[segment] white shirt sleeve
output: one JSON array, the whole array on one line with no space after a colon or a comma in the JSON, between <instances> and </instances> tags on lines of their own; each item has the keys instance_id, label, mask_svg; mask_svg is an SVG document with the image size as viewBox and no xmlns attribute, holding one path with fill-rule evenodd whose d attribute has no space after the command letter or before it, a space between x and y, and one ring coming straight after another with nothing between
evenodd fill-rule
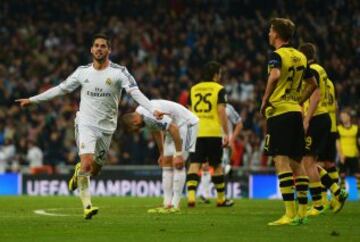
<instances>
[{"instance_id":1,"label":"white shirt sleeve","mask_svg":"<svg viewBox=\"0 0 360 242\"><path fill-rule=\"evenodd\" d=\"M138 89L138 86L133 76L128 72L127 68L123 68L121 71L122 77L122 86L126 91L128 93L133 89Z\"/></svg>"},{"instance_id":2,"label":"white shirt sleeve","mask_svg":"<svg viewBox=\"0 0 360 242\"><path fill-rule=\"evenodd\" d=\"M42 93L35 96L29 98L31 102L36 103L37 103L49 100L62 95L69 93L73 91L81 85L78 76L79 71L77 70L71 74L68 78L57 86L54 87Z\"/></svg>"},{"instance_id":3,"label":"white shirt sleeve","mask_svg":"<svg viewBox=\"0 0 360 242\"><path fill-rule=\"evenodd\" d=\"M155 109L150 102L150 100L137 88L132 90L129 93L134 100L140 105L150 112L152 114L154 113Z\"/></svg>"},{"instance_id":4,"label":"white shirt sleeve","mask_svg":"<svg viewBox=\"0 0 360 242\"><path fill-rule=\"evenodd\" d=\"M167 131L169 128L172 121L171 117L165 116L160 120L157 120L152 114L151 116L143 115L144 121L146 128L147 128L151 130L156 130Z\"/></svg>"},{"instance_id":5,"label":"white shirt sleeve","mask_svg":"<svg viewBox=\"0 0 360 242\"><path fill-rule=\"evenodd\" d=\"M126 68L125 67L122 71L123 78L122 79L122 86L131 97L140 105L146 109L152 114L153 114L155 110L150 101L139 89L137 84L135 80L131 74L130 74Z\"/></svg>"},{"instance_id":6,"label":"white shirt sleeve","mask_svg":"<svg viewBox=\"0 0 360 242\"><path fill-rule=\"evenodd\" d=\"M169 116L165 115L163 117L161 120L156 119L150 112L143 107L139 106L138 108L137 106L136 112L142 115L144 123L145 123L145 127L149 129L149 130L158 131L158 130L165 131L169 129L171 122L172 124L172 120Z\"/></svg>"},{"instance_id":7,"label":"white shirt sleeve","mask_svg":"<svg viewBox=\"0 0 360 242\"><path fill-rule=\"evenodd\" d=\"M232 105L227 104L226 106L228 119L229 119L232 124L236 124L241 122L242 120L240 116L236 110L234 109Z\"/></svg>"}]
</instances>

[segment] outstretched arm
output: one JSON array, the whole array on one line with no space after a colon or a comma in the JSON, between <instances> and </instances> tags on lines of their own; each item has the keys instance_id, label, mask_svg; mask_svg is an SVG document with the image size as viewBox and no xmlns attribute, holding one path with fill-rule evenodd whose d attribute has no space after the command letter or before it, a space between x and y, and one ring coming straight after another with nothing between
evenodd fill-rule
<instances>
[{"instance_id":1,"label":"outstretched arm","mask_svg":"<svg viewBox=\"0 0 360 242\"><path fill-rule=\"evenodd\" d=\"M18 99L14 101L17 102L22 106L20 107L25 107L33 103L38 103L52 99L58 96L66 94L66 92L58 86L56 86L42 93L32 97L23 99Z\"/></svg>"},{"instance_id":2,"label":"outstretched arm","mask_svg":"<svg viewBox=\"0 0 360 242\"><path fill-rule=\"evenodd\" d=\"M80 83L78 79L78 71L76 70L75 72L68 77L65 81L61 83L57 86L53 87L42 93L32 97L28 98L24 98L15 100L15 102L17 102L22 106L20 107L25 107L33 103L38 103L50 100L58 96L64 95L73 91L80 86Z\"/></svg>"},{"instance_id":3,"label":"outstretched arm","mask_svg":"<svg viewBox=\"0 0 360 242\"><path fill-rule=\"evenodd\" d=\"M146 109L158 119L162 119L162 117L168 113L163 112L154 108L151 103L149 99L138 89L137 88L132 90L129 93L132 97L138 104Z\"/></svg>"},{"instance_id":4,"label":"outstretched arm","mask_svg":"<svg viewBox=\"0 0 360 242\"><path fill-rule=\"evenodd\" d=\"M157 111L152 105L149 99L137 88L134 88L128 91L128 92L131 96L139 105L143 107L156 117L157 119L161 118L164 114L165 113L161 113L158 109Z\"/></svg>"},{"instance_id":5,"label":"outstretched arm","mask_svg":"<svg viewBox=\"0 0 360 242\"><path fill-rule=\"evenodd\" d=\"M140 91L134 78L128 71L126 68L123 68L121 72L121 77L123 81L122 83L122 87L125 88L126 92L141 106L143 107L156 117L157 119L161 119L165 113L155 109L152 105L149 99Z\"/></svg>"}]
</instances>

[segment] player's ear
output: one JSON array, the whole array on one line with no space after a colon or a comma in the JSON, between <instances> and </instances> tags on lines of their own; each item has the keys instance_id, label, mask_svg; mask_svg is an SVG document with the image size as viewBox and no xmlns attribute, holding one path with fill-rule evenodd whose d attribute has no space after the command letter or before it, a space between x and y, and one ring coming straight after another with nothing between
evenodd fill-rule
<instances>
[{"instance_id":1,"label":"player's ear","mask_svg":"<svg viewBox=\"0 0 360 242\"><path fill-rule=\"evenodd\" d=\"M141 124L143 120L142 121L142 117L139 113L135 112L134 112L132 116L132 124L133 126L137 126Z\"/></svg>"},{"instance_id":2,"label":"player's ear","mask_svg":"<svg viewBox=\"0 0 360 242\"><path fill-rule=\"evenodd\" d=\"M274 31L274 39L278 39L279 37L279 36L278 32Z\"/></svg>"}]
</instances>

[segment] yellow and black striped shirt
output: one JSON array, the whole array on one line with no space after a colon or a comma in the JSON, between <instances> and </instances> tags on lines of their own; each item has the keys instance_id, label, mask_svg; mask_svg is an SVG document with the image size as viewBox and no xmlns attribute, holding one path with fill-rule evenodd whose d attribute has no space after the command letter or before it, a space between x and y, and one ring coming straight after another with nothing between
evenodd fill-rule
<instances>
[{"instance_id":1,"label":"yellow and black striped shirt","mask_svg":"<svg viewBox=\"0 0 360 242\"><path fill-rule=\"evenodd\" d=\"M303 79L311 78L313 75L310 71L305 55L291 46L289 45L284 45L272 53L268 65L268 70L269 74L272 68L278 68L281 74L279 80L277 81L275 89L269 98L269 102L271 105L266 108L265 117L269 118L289 112L299 112L303 111L299 103L301 95L301 88Z\"/></svg>"}]
</instances>

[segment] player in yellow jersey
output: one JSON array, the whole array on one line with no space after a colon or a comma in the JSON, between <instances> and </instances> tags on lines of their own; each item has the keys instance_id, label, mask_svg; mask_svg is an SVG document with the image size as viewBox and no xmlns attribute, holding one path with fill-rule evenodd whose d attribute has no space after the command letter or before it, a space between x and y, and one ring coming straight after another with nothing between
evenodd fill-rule
<instances>
[{"instance_id":1,"label":"player in yellow jersey","mask_svg":"<svg viewBox=\"0 0 360 242\"><path fill-rule=\"evenodd\" d=\"M336 166L336 147L337 125L337 117L336 119L337 106L335 90L333 82L328 78L327 79L326 85L327 91L327 96L326 100L328 112L331 120L331 125L330 134L327 145L326 150L327 152L325 156L319 156L319 161L321 161L323 166L326 170L334 183L339 183L339 173ZM327 193L323 190L322 196L323 204L327 205Z\"/></svg>"},{"instance_id":2,"label":"player in yellow jersey","mask_svg":"<svg viewBox=\"0 0 360 242\"><path fill-rule=\"evenodd\" d=\"M266 154L273 156L280 186L280 190L285 204L286 212L281 218L267 225L271 225L302 224L306 222L307 194L309 181L301 162L305 145L301 103L308 99L316 87L316 82L308 67L307 60L303 54L290 45L295 29L295 25L291 20L282 18L275 18L270 21L269 43L276 49L272 53L268 65L268 70L269 74L265 92L262 100L261 113L267 118L267 132L264 149ZM298 204L298 210L295 209L295 200L294 187L296 188ZM308 84L302 92L301 87L303 80Z\"/></svg>"},{"instance_id":3,"label":"player in yellow jersey","mask_svg":"<svg viewBox=\"0 0 360 242\"><path fill-rule=\"evenodd\" d=\"M318 87L310 97L303 105L304 111L304 127L306 134L305 143L305 155L303 158L303 162L307 175L309 176L310 182L309 186L312 199L312 207L307 213L308 216L316 216L322 213L325 209L322 197L322 186L323 186L330 190L338 202L334 209L336 213L341 210L347 197L347 194L345 190L341 190L337 183L334 182L326 171L316 161L326 161L328 158L328 152L327 150L331 127L331 120L329 115L327 105L328 100L327 78L328 80L327 74L323 67L316 63L316 49L314 44L310 43L305 43L300 46L299 50L307 57L310 70L313 74L317 82Z\"/></svg>"},{"instance_id":4,"label":"player in yellow jersey","mask_svg":"<svg viewBox=\"0 0 360 242\"><path fill-rule=\"evenodd\" d=\"M318 156L320 163L325 169L334 183L339 184L339 174L338 170L336 166L336 148L337 126L337 119L336 115L337 109L337 104L334 84L328 77L327 79L326 85L327 91L327 107L331 122L330 136L328 137L328 141L326 149L326 154ZM334 212L338 212L339 204L334 197L331 200L329 205L327 198L326 187L322 192L322 198L324 206L327 207L330 205Z\"/></svg>"},{"instance_id":5,"label":"player in yellow jersey","mask_svg":"<svg viewBox=\"0 0 360 242\"><path fill-rule=\"evenodd\" d=\"M360 192L360 182L359 159L360 131L358 125L352 124L351 119L351 115L347 110L343 110L340 114L340 119L341 123L338 127L336 146L340 159L339 168L340 166L340 174L342 187L345 187L345 177L348 175L355 175L357 179L357 187Z\"/></svg>"},{"instance_id":6,"label":"player in yellow jersey","mask_svg":"<svg viewBox=\"0 0 360 242\"><path fill-rule=\"evenodd\" d=\"M228 207L233 205L233 201L229 200L225 198L225 183L222 164L221 165L222 149L228 142L228 135L227 119L225 109L227 100L224 87L218 83L221 79L221 65L215 61L211 61L204 66L202 73L201 82L191 87L189 98L189 105L193 113L200 119L199 124L199 129L196 144L195 153L190 155L190 164L187 176L188 206L195 207L196 190L200 180L200 178L198 174L202 163L208 162L210 166L214 167L214 172L212 176L212 181L217 192L217 206L222 207Z\"/></svg>"}]
</instances>

